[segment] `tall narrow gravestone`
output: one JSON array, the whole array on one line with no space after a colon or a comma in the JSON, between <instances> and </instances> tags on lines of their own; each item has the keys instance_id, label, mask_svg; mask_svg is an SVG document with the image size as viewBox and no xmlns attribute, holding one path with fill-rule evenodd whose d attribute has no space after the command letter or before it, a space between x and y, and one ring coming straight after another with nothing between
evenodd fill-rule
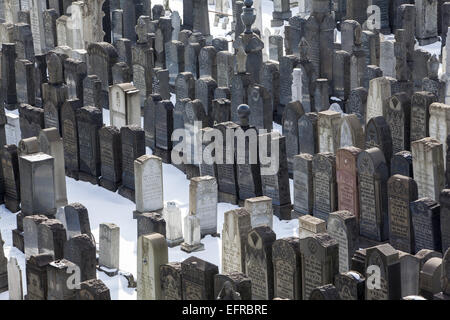
<instances>
[{"instance_id":1,"label":"tall narrow gravestone","mask_svg":"<svg viewBox=\"0 0 450 320\"><path fill-rule=\"evenodd\" d=\"M210 233L213 237L217 235L217 205L218 201L217 182L215 178L210 176L205 176L203 177L196 177L191 179L189 190L190 197L189 206L189 211L194 213L200 221L202 238Z\"/></svg>"},{"instance_id":2,"label":"tall narrow gravestone","mask_svg":"<svg viewBox=\"0 0 450 320\"><path fill-rule=\"evenodd\" d=\"M293 171L294 189L294 209L291 214L292 217L297 217L303 215L310 215L313 211L314 198L313 183L313 173L312 169L313 157L311 154L306 153L302 153L293 157L294 173Z\"/></svg>"},{"instance_id":3,"label":"tall narrow gravestone","mask_svg":"<svg viewBox=\"0 0 450 320\"><path fill-rule=\"evenodd\" d=\"M351 270L351 260L355 252L358 248L358 223L355 215L348 211L338 211L330 214L327 224L327 232L335 239L336 239L339 245L339 272L343 273Z\"/></svg>"},{"instance_id":4,"label":"tall narrow gravestone","mask_svg":"<svg viewBox=\"0 0 450 320\"><path fill-rule=\"evenodd\" d=\"M178 208L175 202L168 202L163 210L163 216L166 223L166 239L169 247L174 247L180 244L184 241L183 237L182 222L182 214L180 208Z\"/></svg>"},{"instance_id":5,"label":"tall narrow gravestone","mask_svg":"<svg viewBox=\"0 0 450 320\"><path fill-rule=\"evenodd\" d=\"M387 189L388 171L383 153L377 148L372 148L360 153L357 161L359 185L360 212L359 216L360 226L360 235L376 241L385 241L388 237L388 220L387 197Z\"/></svg>"},{"instance_id":6,"label":"tall narrow gravestone","mask_svg":"<svg viewBox=\"0 0 450 320\"><path fill-rule=\"evenodd\" d=\"M445 177L444 172L442 143L435 139L429 137L416 141L412 142L411 146L412 150L414 178L418 186L418 197L429 197L435 200L439 199L439 194L444 187L444 181Z\"/></svg>"},{"instance_id":7,"label":"tall narrow gravestone","mask_svg":"<svg viewBox=\"0 0 450 320\"><path fill-rule=\"evenodd\" d=\"M442 249L442 252L446 252L450 246L450 193L450 189L444 189L440 194L439 201L441 205L440 223L441 225Z\"/></svg>"},{"instance_id":8,"label":"tall narrow gravestone","mask_svg":"<svg viewBox=\"0 0 450 320\"><path fill-rule=\"evenodd\" d=\"M311 292L317 287L333 282L335 275L339 273L338 242L326 233L320 233L300 240L300 247L302 266L302 296L303 300L309 300Z\"/></svg>"},{"instance_id":9,"label":"tall narrow gravestone","mask_svg":"<svg viewBox=\"0 0 450 320\"><path fill-rule=\"evenodd\" d=\"M267 226L253 228L248 235L246 250L246 256L245 260L247 275L252 281L252 300L269 300L274 299L272 249L272 245L276 238L275 233Z\"/></svg>"},{"instance_id":10,"label":"tall narrow gravestone","mask_svg":"<svg viewBox=\"0 0 450 320\"><path fill-rule=\"evenodd\" d=\"M101 177L99 180L99 184L106 189L115 192L118 188L121 181L122 171L121 161L122 155L120 133L117 128L110 126L104 126L99 131L100 158L101 162Z\"/></svg>"},{"instance_id":11,"label":"tall narrow gravestone","mask_svg":"<svg viewBox=\"0 0 450 320\"><path fill-rule=\"evenodd\" d=\"M357 159L362 150L355 147L345 147L337 150L336 161L336 175L338 199L338 210L347 210L354 214L358 222L359 220L359 187L357 169Z\"/></svg>"},{"instance_id":12,"label":"tall narrow gravestone","mask_svg":"<svg viewBox=\"0 0 450 320\"><path fill-rule=\"evenodd\" d=\"M19 166L17 149L17 145L5 145L1 153L1 158L5 189L5 193L4 197L5 207L9 210L14 213L18 212L20 209L20 189Z\"/></svg>"},{"instance_id":13,"label":"tall narrow gravestone","mask_svg":"<svg viewBox=\"0 0 450 320\"><path fill-rule=\"evenodd\" d=\"M116 225L112 223L101 223L100 226L99 256L99 265L108 268L106 269L119 270L120 246L120 228Z\"/></svg>"},{"instance_id":14,"label":"tall narrow gravestone","mask_svg":"<svg viewBox=\"0 0 450 320\"><path fill-rule=\"evenodd\" d=\"M249 212L244 208L225 212L224 217L224 223L222 233L222 273L227 274L233 272L240 272L245 273L245 250L248 234L252 228L250 216Z\"/></svg>"},{"instance_id":15,"label":"tall narrow gravestone","mask_svg":"<svg viewBox=\"0 0 450 320\"><path fill-rule=\"evenodd\" d=\"M398 300L401 296L401 279L400 272L401 268L398 251L388 244L384 244L369 248L366 250L366 263L365 267L366 271L366 300Z\"/></svg>"},{"instance_id":16,"label":"tall narrow gravestone","mask_svg":"<svg viewBox=\"0 0 450 320\"><path fill-rule=\"evenodd\" d=\"M410 207L412 219L412 223L414 234L414 246L416 253L423 249L431 249L436 251L440 251L442 250L440 218L440 204L430 198L421 198L410 203Z\"/></svg>"},{"instance_id":17,"label":"tall narrow gravestone","mask_svg":"<svg viewBox=\"0 0 450 320\"><path fill-rule=\"evenodd\" d=\"M414 235L412 223L412 217L410 209L410 203L417 200L417 184L412 178L399 175L393 175L388 182L388 200L389 222L389 234L390 244L396 249L408 253L415 254L414 242Z\"/></svg>"},{"instance_id":18,"label":"tall narrow gravestone","mask_svg":"<svg viewBox=\"0 0 450 320\"><path fill-rule=\"evenodd\" d=\"M134 160L135 188L136 210L136 214L147 212L156 212L162 210L164 206L163 199L163 187L162 166L162 162L160 158L155 156L144 155Z\"/></svg>"},{"instance_id":19,"label":"tall narrow gravestone","mask_svg":"<svg viewBox=\"0 0 450 320\"><path fill-rule=\"evenodd\" d=\"M11 257L7 264L8 282L9 300L23 300L23 292L22 275L22 271L15 257Z\"/></svg>"},{"instance_id":20,"label":"tall narrow gravestone","mask_svg":"<svg viewBox=\"0 0 450 320\"><path fill-rule=\"evenodd\" d=\"M153 233L153 234L141 236L138 241L138 252L137 257L138 261L137 266L138 270L137 287L137 294L138 300L159 300L161 297L160 272L160 267L168 262L168 250L167 243L164 236L158 233Z\"/></svg>"},{"instance_id":21,"label":"tall narrow gravestone","mask_svg":"<svg viewBox=\"0 0 450 320\"><path fill-rule=\"evenodd\" d=\"M272 246L272 258L274 274L274 297L278 298L294 300L301 300L302 295L301 288L301 264L300 243L300 239L295 237L277 239Z\"/></svg>"},{"instance_id":22,"label":"tall narrow gravestone","mask_svg":"<svg viewBox=\"0 0 450 320\"><path fill-rule=\"evenodd\" d=\"M4 251L4 241L2 237L0 232L0 292L3 292L8 290L9 287L8 286L11 279L9 279L8 274L9 274L8 269L8 260L5 256ZM11 278L14 275L10 275ZM9 290L13 289L11 288Z\"/></svg>"},{"instance_id":23,"label":"tall narrow gravestone","mask_svg":"<svg viewBox=\"0 0 450 320\"><path fill-rule=\"evenodd\" d=\"M314 202L313 215L318 218L326 221L330 213L335 211L337 207L337 196L336 173L336 158L334 154L330 153L320 153L315 155L312 163L314 194Z\"/></svg>"}]
</instances>

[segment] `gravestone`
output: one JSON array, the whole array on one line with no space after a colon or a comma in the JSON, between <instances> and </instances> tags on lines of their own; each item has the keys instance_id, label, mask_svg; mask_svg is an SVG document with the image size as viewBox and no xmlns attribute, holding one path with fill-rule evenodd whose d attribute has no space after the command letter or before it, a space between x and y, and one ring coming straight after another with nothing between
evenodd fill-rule
<instances>
[{"instance_id":1,"label":"gravestone","mask_svg":"<svg viewBox=\"0 0 450 320\"><path fill-rule=\"evenodd\" d=\"M371 118L367 124L365 134L366 135L365 142L365 149L374 148L379 148L383 153L389 170L390 166L390 162L392 157L393 151L392 135L388 124L383 116L376 116L378 117Z\"/></svg>"},{"instance_id":2,"label":"gravestone","mask_svg":"<svg viewBox=\"0 0 450 320\"><path fill-rule=\"evenodd\" d=\"M122 170L121 162L122 154L121 146L120 131L116 127L110 126L104 126L99 131L100 158L101 162L101 177L99 181L99 185L111 191L116 192L121 182Z\"/></svg>"},{"instance_id":3,"label":"gravestone","mask_svg":"<svg viewBox=\"0 0 450 320\"><path fill-rule=\"evenodd\" d=\"M250 125L254 126L258 129L265 129L269 131L272 130L273 122L273 117L271 105L271 100L267 90L263 87L257 84L248 86L248 96L247 100L251 111L250 115L249 120Z\"/></svg>"},{"instance_id":4,"label":"gravestone","mask_svg":"<svg viewBox=\"0 0 450 320\"><path fill-rule=\"evenodd\" d=\"M417 257L408 253L403 252L399 250L399 255L401 274L401 296L405 297L419 294L419 286L420 264L420 259Z\"/></svg>"},{"instance_id":5,"label":"gravestone","mask_svg":"<svg viewBox=\"0 0 450 320\"><path fill-rule=\"evenodd\" d=\"M75 264L65 259L61 259L59 260L53 261L48 265L47 274L48 300L71 300L75 299L75 289L68 286L69 282L71 284L73 283L70 278L72 273L76 268Z\"/></svg>"},{"instance_id":6,"label":"gravestone","mask_svg":"<svg viewBox=\"0 0 450 320\"><path fill-rule=\"evenodd\" d=\"M214 277L218 272L218 267L213 264L196 257L189 257L181 263L182 288L183 300L214 300Z\"/></svg>"},{"instance_id":7,"label":"gravestone","mask_svg":"<svg viewBox=\"0 0 450 320\"><path fill-rule=\"evenodd\" d=\"M365 288L365 279L363 275L356 271L349 271L343 273L337 274L334 281L336 289L339 294L340 300L364 300Z\"/></svg>"},{"instance_id":8,"label":"gravestone","mask_svg":"<svg viewBox=\"0 0 450 320\"><path fill-rule=\"evenodd\" d=\"M166 223L166 236L168 247L174 247L180 245L184 241L183 237L182 222L182 215L181 211L177 206L175 202L167 202L162 214Z\"/></svg>"},{"instance_id":9,"label":"gravestone","mask_svg":"<svg viewBox=\"0 0 450 320\"><path fill-rule=\"evenodd\" d=\"M444 187L444 166L442 161L443 157L442 144L437 140L428 137L417 141L412 142L411 147L413 160L414 178L418 186L418 195L420 198L425 197L429 197L436 201L439 197L439 194Z\"/></svg>"},{"instance_id":10,"label":"gravestone","mask_svg":"<svg viewBox=\"0 0 450 320\"><path fill-rule=\"evenodd\" d=\"M93 42L88 45L87 51L88 55L88 75L96 75L101 82L100 103L101 107L108 109L109 107L108 91L109 86L113 84L112 71L112 66L118 62L118 55L116 50L113 45L106 42ZM133 41L130 37L129 39Z\"/></svg>"},{"instance_id":11,"label":"gravestone","mask_svg":"<svg viewBox=\"0 0 450 320\"><path fill-rule=\"evenodd\" d=\"M327 110L318 113L318 131L319 143L318 141L319 148L319 152L326 153L326 152L335 153L339 147L339 135L338 135L341 122L341 114L338 112ZM304 150L299 150L302 152Z\"/></svg>"},{"instance_id":12,"label":"gravestone","mask_svg":"<svg viewBox=\"0 0 450 320\"><path fill-rule=\"evenodd\" d=\"M65 179L65 170L64 151L63 140L60 136L59 131L55 128L50 128L48 129L43 129L39 136L39 140L40 150L44 153L49 155L54 158L53 174L54 178L55 203L57 209L67 204L66 180Z\"/></svg>"},{"instance_id":13,"label":"gravestone","mask_svg":"<svg viewBox=\"0 0 450 320\"><path fill-rule=\"evenodd\" d=\"M412 215L410 209L410 203L417 200L417 183L412 178L399 175L393 175L388 182L388 200L389 222L389 241L392 246L398 250L414 254L416 251L414 247L414 236L412 222Z\"/></svg>"},{"instance_id":14,"label":"gravestone","mask_svg":"<svg viewBox=\"0 0 450 320\"><path fill-rule=\"evenodd\" d=\"M245 274L237 272L233 272L228 274L216 274L214 277L214 296L216 300L252 300L251 281Z\"/></svg>"},{"instance_id":15,"label":"gravestone","mask_svg":"<svg viewBox=\"0 0 450 320\"><path fill-rule=\"evenodd\" d=\"M103 126L102 111L94 106L88 106L76 110L79 149L80 161L80 166L78 178L83 181L89 182L94 185L98 183L101 172L99 137L99 129Z\"/></svg>"},{"instance_id":16,"label":"gravestone","mask_svg":"<svg viewBox=\"0 0 450 320\"><path fill-rule=\"evenodd\" d=\"M99 266L111 270L119 270L120 246L120 228L116 225L112 223L100 223L99 239Z\"/></svg>"},{"instance_id":17,"label":"gravestone","mask_svg":"<svg viewBox=\"0 0 450 320\"><path fill-rule=\"evenodd\" d=\"M23 217L22 228L24 232L23 236L24 248L25 257L28 259L33 255L39 254L39 242L38 225L42 223L47 220L47 217L42 215L34 215Z\"/></svg>"},{"instance_id":18,"label":"gravestone","mask_svg":"<svg viewBox=\"0 0 450 320\"><path fill-rule=\"evenodd\" d=\"M410 135L411 143L418 140L429 137L429 107L432 103L436 102L436 96L429 92L417 92L413 94L411 101L411 122L410 120L411 130ZM420 182L418 181L418 182L420 186Z\"/></svg>"},{"instance_id":19,"label":"gravestone","mask_svg":"<svg viewBox=\"0 0 450 320\"><path fill-rule=\"evenodd\" d=\"M441 230L442 244L442 252L446 252L450 246L450 218L449 211L450 203L449 199L450 197L449 193L449 189L445 189L440 192L439 202L441 206L440 219Z\"/></svg>"},{"instance_id":20,"label":"gravestone","mask_svg":"<svg viewBox=\"0 0 450 320\"><path fill-rule=\"evenodd\" d=\"M106 285L104 284L102 280L96 279L89 279L91 280L84 281L80 283L80 289L76 293L76 300L111 300L110 291Z\"/></svg>"},{"instance_id":21,"label":"gravestone","mask_svg":"<svg viewBox=\"0 0 450 320\"><path fill-rule=\"evenodd\" d=\"M20 178L18 158L17 147L16 145L5 145L1 153L1 157L5 191L4 198L5 207L14 214L20 210Z\"/></svg>"},{"instance_id":22,"label":"gravestone","mask_svg":"<svg viewBox=\"0 0 450 320\"><path fill-rule=\"evenodd\" d=\"M72 178L78 179L79 168L80 164L80 150L78 138L78 119L76 115L78 109L82 108L82 102L79 100L67 100L63 105L61 109L61 124L63 141L65 170L66 175Z\"/></svg>"},{"instance_id":23,"label":"gravestone","mask_svg":"<svg viewBox=\"0 0 450 320\"><path fill-rule=\"evenodd\" d=\"M336 239L339 245L339 272L341 273L348 272L351 268L351 260L355 252L359 247L358 238L359 232L357 216L349 211L344 210L330 213L327 223L327 231L332 238Z\"/></svg>"},{"instance_id":24,"label":"gravestone","mask_svg":"<svg viewBox=\"0 0 450 320\"><path fill-rule=\"evenodd\" d=\"M245 264L245 259L246 255L245 250L249 232L252 228L251 221L251 214L245 209L244 208L228 211L224 213L224 223L222 233L222 273L227 274L234 272L239 272L246 273Z\"/></svg>"},{"instance_id":25,"label":"gravestone","mask_svg":"<svg viewBox=\"0 0 450 320\"><path fill-rule=\"evenodd\" d=\"M429 129L430 137L435 139L442 143L443 147L443 160L444 168L446 168L446 155L448 148L447 142L447 138L450 133L450 105L439 103L432 103L429 108L430 115L429 122Z\"/></svg>"},{"instance_id":26,"label":"gravestone","mask_svg":"<svg viewBox=\"0 0 450 320\"><path fill-rule=\"evenodd\" d=\"M339 130L339 144L340 148L352 146L359 148L364 148L364 141L365 139L363 127L362 127L357 115L354 114L344 115Z\"/></svg>"},{"instance_id":27,"label":"gravestone","mask_svg":"<svg viewBox=\"0 0 450 320\"><path fill-rule=\"evenodd\" d=\"M313 216L327 221L328 215L336 210L337 206L337 196L336 173L336 158L334 154L330 153L318 153L313 157L312 166L314 194Z\"/></svg>"},{"instance_id":28,"label":"gravestone","mask_svg":"<svg viewBox=\"0 0 450 320\"><path fill-rule=\"evenodd\" d=\"M393 88L396 82L395 78L384 77L380 77L371 80L370 83L367 100L366 123L372 118L385 115L387 110L389 106L389 99L393 93Z\"/></svg>"},{"instance_id":29,"label":"gravestone","mask_svg":"<svg viewBox=\"0 0 450 320\"><path fill-rule=\"evenodd\" d=\"M88 75L83 81L83 106L94 106L101 109L103 105L104 94L102 91L102 83L100 78L96 75Z\"/></svg>"},{"instance_id":30,"label":"gravestone","mask_svg":"<svg viewBox=\"0 0 450 320\"><path fill-rule=\"evenodd\" d=\"M21 135L22 139L31 137L38 136L41 129L45 128L44 117L44 109L42 108L31 106L27 104L23 104L19 106L19 116Z\"/></svg>"},{"instance_id":31,"label":"gravestone","mask_svg":"<svg viewBox=\"0 0 450 320\"><path fill-rule=\"evenodd\" d=\"M416 37L419 41L420 46L431 44L437 41L438 31L438 26L437 22L438 16L438 1L425 1L419 0L415 2L416 8L416 29L415 31Z\"/></svg>"},{"instance_id":32,"label":"gravestone","mask_svg":"<svg viewBox=\"0 0 450 320\"><path fill-rule=\"evenodd\" d=\"M139 125L129 125L128 126L124 126L120 129L122 148L122 184L119 188L119 194L131 201L135 202L135 182L134 161L141 156L145 154L145 132Z\"/></svg>"},{"instance_id":33,"label":"gravestone","mask_svg":"<svg viewBox=\"0 0 450 320\"><path fill-rule=\"evenodd\" d=\"M302 298L307 301L310 297L311 293L315 288L332 282L339 269L339 260L338 242L329 235L325 233L319 233L300 240L300 247L302 266Z\"/></svg>"},{"instance_id":34,"label":"gravestone","mask_svg":"<svg viewBox=\"0 0 450 320\"><path fill-rule=\"evenodd\" d=\"M112 85L109 89L110 125L120 130L123 126L130 125L141 125L141 104L140 91L130 83L122 83L120 84Z\"/></svg>"},{"instance_id":35,"label":"gravestone","mask_svg":"<svg viewBox=\"0 0 450 320\"><path fill-rule=\"evenodd\" d=\"M19 142L21 138L20 123L19 116L15 114L10 113L6 113L5 133L6 137L6 143L4 144L13 144L18 145Z\"/></svg>"},{"instance_id":36,"label":"gravestone","mask_svg":"<svg viewBox=\"0 0 450 320\"><path fill-rule=\"evenodd\" d=\"M405 176L414 178L413 177L413 161L411 152L407 151L401 151L395 154L394 154L391 160L391 175L399 174Z\"/></svg>"},{"instance_id":37,"label":"gravestone","mask_svg":"<svg viewBox=\"0 0 450 320\"><path fill-rule=\"evenodd\" d=\"M79 203L72 203L64 206L64 217L66 230L68 239L81 234L91 235L91 231L89 218L88 211L85 206Z\"/></svg>"},{"instance_id":38,"label":"gravestone","mask_svg":"<svg viewBox=\"0 0 450 320\"><path fill-rule=\"evenodd\" d=\"M288 164L289 173L292 175L294 168L294 161L293 157L299 154L299 139L298 122L304 114L303 107L301 103L296 101L290 103L285 107L283 117L282 123L282 127L283 135L286 136L286 141Z\"/></svg>"},{"instance_id":39,"label":"gravestone","mask_svg":"<svg viewBox=\"0 0 450 320\"><path fill-rule=\"evenodd\" d=\"M17 59L15 63L16 80L17 102L20 103L24 103L32 105L35 105L35 88L34 73L35 71L33 63L27 60Z\"/></svg>"},{"instance_id":40,"label":"gravestone","mask_svg":"<svg viewBox=\"0 0 450 320\"><path fill-rule=\"evenodd\" d=\"M174 107L171 101L167 100L163 100L156 103L155 114L155 146L154 155L160 157L164 163L171 163L171 159L172 143L171 137L173 132L173 111Z\"/></svg>"},{"instance_id":41,"label":"gravestone","mask_svg":"<svg viewBox=\"0 0 450 320\"><path fill-rule=\"evenodd\" d=\"M360 235L367 238L377 241L385 241L388 237L388 216L387 191L388 169L382 151L377 148L372 148L361 152L358 156L357 164L359 187L359 192L360 212L359 216L360 228Z\"/></svg>"},{"instance_id":42,"label":"gravestone","mask_svg":"<svg viewBox=\"0 0 450 320\"><path fill-rule=\"evenodd\" d=\"M273 226L273 218L272 199L266 196L259 197L246 199L244 205L245 209L249 212L251 220L251 227L254 228L261 226L268 225L271 229Z\"/></svg>"},{"instance_id":43,"label":"gravestone","mask_svg":"<svg viewBox=\"0 0 450 320\"><path fill-rule=\"evenodd\" d=\"M299 146L299 153L306 153L312 155L319 153L319 138L318 117L317 113L307 113L301 117L298 122Z\"/></svg>"},{"instance_id":44,"label":"gravestone","mask_svg":"<svg viewBox=\"0 0 450 320\"><path fill-rule=\"evenodd\" d=\"M19 279L14 279L13 275L9 273L9 265L8 260L5 256L4 251L4 242L0 233L0 292L9 291L10 293L10 300L12 300L11 297L12 291L14 289L9 287L9 283L13 280L19 280ZM16 258L12 258L10 259L14 259ZM20 280L21 281L21 277Z\"/></svg>"},{"instance_id":45,"label":"gravestone","mask_svg":"<svg viewBox=\"0 0 450 320\"><path fill-rule=\"evenodd\" d=\"M137 278L137 300L159 300L161 297L161 288L160 267L163 265L168 263L168 250L167 243L164 236L155 232L154 234L140 236L138 241L137 268L138 277Z\"/></svg>"},{"instance_id":46,"label":"gravestone","mask_svg":"<svg viewBox=\"0 0 450 320\"><path fill-rule=\"evenodd\" d=\"M338 211L346 210L355 215L357 221L359 222L360 207L359 206L359 189L357 165L357 160L359 155L362 151L361 149L354 147L345 147L338 150L336 156L336 176L338 200Z\"/></svg>"},{"instance_id":47,"label":"gravestone","mask_svg":"<svg viewBox=\"0 0 450 320\"><path fill-rule=\"evenodd\" d=\"M384 244L366 249L366 262L365 266L366 272L366 300L398 300L401 296L401 268L398 251L393 248L390 244ZM372 279L376 279L374 284ZM372 277L380 277L377 279Z\"/></svg>"},{"instance_id":48,"label":"gravestone","mask_svg":"<svg viewBox=\"0 0 450 320\"><path fill-rule=\"evenodd\" d=\"M330 284L325 285L317 287L311 292L309 300L339 300L339 294L337 290L334 285Z\"/></svg>"},{"instance_id":49,"label":"gravestone","mask_svg":"<svg viewBox=\"0 0 450 320\"><path fill-rule=\"evenodd\" d=\"M81 234L73 237L66 242L64 248L64 258L74 263L79 267L81 272L80 276L80 280L84 281L92 279L96 279L96 248L94 239L89 236L85 234Z\"/></svg>"},{"instance_id":50,"label":"gravestone","mask_svg":"<svg viewBox=\"0 0 450 320\"><path fill-rule=\"evenodd\" d=\"M181 267L181 263L177 262L172 262L170 263L164 264L160 266L160 271L161 293L161 300L182 300L182 288Z\"/></svg>"},{"instance_id":51,"label":"gravestone","mask_svg":"<svg viewBox=\"0 0 450 320\"><path fill-rule=\"evenodd\" d=\"M156 141L155 142L156 130L155 122L156 118L156 104L163 99L159 94L151 94L144 105L144 120L145 140L146 146L154 150ZM175 113L174 115L174 122L175 120Z\"/></svg>"},{"instance_id":52,"label":"gravestone","mask_svg":"<svg viewBox=\"0 0 450 320\"><path fill-rule=\"evenodd\" d=\"M53 259L52 255L48 254L38 254L32 256L26 260L26 273L27 295L25 296L25 300L47 300L48 287L47 280L47 268L50 263Z\"/></svg>"},{"instance_id":53,"label":"gravestone","mask_svg":"<svg viewBox=\"0 0 450 320\"><path fill-rule=\"evenodd\" d=\"M7 265L8 282L9 300L23 300L23 292L22 275L22 271L15 257L11 257Z\"/></svg>"},{"instance_id":54,"label":"gravestone","mask_svg":"<svg viewBox=\"0 0 450 320\"><path fill-rule=\"evenodd\" d=\"M421 198L410 203L410 209L411 213L414 238L414 246L416 253L423 249L430 249L438 251L442 250L441 228L440 221L440 204L430 198Z\"/></svg>"},{"instance_id":55,"label":"gravestone","mask_svg":"<svg viewBox=\"0 0 450 320\"><path fill-rule=\"evenodd\" d=\"M78 99L83 101L83 95L84 91L83 86L83 82L87 75L87 66L85 62L75 59L69 58L64 61L64 69L65 81L67 85L67 99Z\"/></svg>"},{"instance_id":56,"label":"gravestone","mask_svg":"<svg viewBox=\"0 0 450 320\"><path fill-rule=\"evenodd\" d=\"M260 134L259 137L260 155L261 167L261 174L262 194L271 198L275 215L281 219L288 220L291 218L292 206L290 196L288 166L286 154L286 138L278 133L276 132L265 134ZM266 159L261 158L261 154L268 157Z\"/></svg>"},{"instance_id":57,"label":"gravestone","mask_svg":"<svg viewBox=\"0 0 450 320\"><path fill-rule=\"evenodd\" d=\"M313 173L312 169L313 157L311 154L306 153L302 153L293 157L294 166L293 178L294 182L294 209L291 213L292 217L299 217L299 216L312 214L313 210L314 201L313 178Z\"/></svg>"},{"instance_id":58,"label":"gravestone","mask_svg":"<svg viewBox=\"0 0 450 320\"><path fill-rule=\"evenodd\" d=\"M434 257L427 260L423 265L420 271L419 280L419 294L425 298L429 300L433 299L433 296L441 291L441 281L440 281L442 273L442 258Z\"/></svg>"},{"instance_id":59,"label":"gravestone","mask_svg":"<svg viewBox=\"0 0 450 320\"><path fill-rule=\"evenodd\" d=\"M155 233L159 233L165 237L166 235L166 222L161 214L157 212L145 212L136 217L137 219L137 235L138 237Z\"/></svg>"},{"instance_id":60,"label":"gravestone","mask_svg":"<svg viewBox=\"0 0 450 320\"><path fill-rule=\"evenodd\" d=\"M352 113L356 114L362 125L365 125L366 108L368 93L367 89L363 87L359 87L351 90L349 98L346 104L346 113Z\"/></svg>"},{"instance_id":61,"label":"gravestone","mask_svg":"<svg viewBox=\"0 0 450 320\"><path fill-rule=\"evenodd\" d=\"M136 211L136 215L146 212L156 212L162 210L164 206L163 199L163 187L162 166L162 162L160 158L155 156L144 155L137 158L134 162L134 171Z\"/></svg>"},{"instance_id":62,"label":"gravestone","mask_svg":"<svg viewBox=\"0 0 450 320\"><path fill-rule=\"evenodd\" d=\"M300 246L300 239L295 237L277 239L272 246L272 257L274 277L274 297L293 300L301 300L302 296L301 275L302 274Z\"/></svg>"},{"instance_id":63,"label":"gravestone","mask_svg":"<svg viewBox=\"0 0 450 320\"><path fill-rule=\"evenodd\" d=\"M261 226L253 229L249 232L247 242L245 256L245 268L247 272L247 276L252 280L252 300L270 300L274 298L274 278L272 256L272 246L276 238L275 233L267 226Z\"/></svg>"},{"instance_id":64,"label":"gravestone","mask_svg":"<svg viewBox=\"0 0 450 320\"><path fill-rule=\"evenodd\" d=\"M389 104L386 110L386 122L388 123L391 134L392 140L392 152L396 153L400 152L404 150L410 150L410 131L411 109L411 101L409 96L406 93L402 92L392 96L389 100Z\"/></svg>"},{"instance_id":65,"label":"gravestone","mask_svg":"<svg viewBox=\"0 0 450 320\"><path fill-rule=\"evenodd\" d=\"M209 234L213 236L217 236L217 217L218 189L216 178L209 176L205 176L203 177L195 177L191 179L189 190L189 211L194 213L200 221L201 231L202 238L203 237Z\"/></svg>"},{"instance_id":66,"label":"gravestone","mask_svg":"<svg viewBox=\"0 0 450 320\"><path fill-rule=\"evenodd\" d=\"M51 254L55 260L63 258L64 254L64 246L67 238L66 231L63 225L59 220L53 219L47 219L41 223L37 226L38 230L38 245L40 254L45 253Z\"/></svg>"},{"instance_id":67,"label":"gravestone","mask_svg":"<svg viewBox=\"0 0 450 320\"><path fill-rule=\"evenodd\" d=\"M204 250L204 246L201 242L201 233L200 222L199 218L195 216L194 212L190 212L184 219L183 233L184 237L184 241L181 246L181 250L189 253Z\"/></svg>"}]
</instances>

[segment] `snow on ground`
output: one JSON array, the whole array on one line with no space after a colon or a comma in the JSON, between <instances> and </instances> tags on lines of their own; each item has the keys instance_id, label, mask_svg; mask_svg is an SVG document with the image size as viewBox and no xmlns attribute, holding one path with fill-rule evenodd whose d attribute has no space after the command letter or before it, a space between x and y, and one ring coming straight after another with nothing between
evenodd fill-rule
<instances>
[{"instance_id":1,"label":"snow on ground","mask_svg":"<svg viewBox=\"0 0 450 320\"><path fill-rule=\"evenodd\" d=\"M99 236L99 225L106 222L114 223L120 227L120 272L131 272L136 278L137 246L137 223L132 217L135 204L117 194L102 188L88 183L66 178L68 202L80 202L88 208L92 232L98 242ZM171 165L163 164L164 192L164 201L175 201L181 209L183 216L187 215L189 204L189 182L183 173ZM0 231L5 242L5 254L7 258L16 257L22 271L24 294L26 293L25 262L23 253L12 247L12 238L11 231L16 228L16 215L11 213L2 205L0 209ZM127 287L128 281L122 276L109 277L102 272L97 272L97 276L110 288L112 300L136 299L136 291ZM221 239L208 236L202 240L205 246L204 251L191 254L215 264L221 269ZM274 216L273 229L278 238L297 236L298 220L282 221ZM263 29L269 28L273 34L276 30L269 26L272 18L273 4L270 0L263 0L262 4L263 16ZM180 246L173 248L169 248L169 262L182 261L191 255L180 250ZM218 206L218 232L221 233L222 229L224 212L238 207L229 204L221 203ZM213 26L214 13L210 13L211 32L215 36L226 36L228 30ZM182 16L182 0L171 1L171 8ZM433 53L440 54L440 42L422 48ZM104 110L104 123L109 125L109 112ZM8 292L0 294L0 300L5 300L9 298ZM274 123L274 130L281 132L281 126ZM293 183L290 179L291 198L293 198ZM162 0L154 0L153 4L162 4ZM297 14L298 8L292 8L293 14ZM214 6L210 6L210 10L215 10ZM151 154L151 150L147 149L147 154ZM337 33L338 41L341 34ZM227 12L231 14L231 9ZM277 28L282 32L282 28Z\"/></svg>"}]
</instances>

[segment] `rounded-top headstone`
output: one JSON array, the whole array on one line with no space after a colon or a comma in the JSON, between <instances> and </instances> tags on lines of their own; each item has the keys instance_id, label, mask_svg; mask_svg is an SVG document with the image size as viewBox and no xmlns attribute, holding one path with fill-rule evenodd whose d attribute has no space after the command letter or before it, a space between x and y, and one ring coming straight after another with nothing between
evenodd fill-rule
<instances>
[{"instance_id":1,"label":"rounded-top headstone","mask_svg":"<svg viewBox=\"0 0 450 320\"><path fill-rule=\"evenodd\" d=\"M237 110L240 121L240 123L241 127L245 127L249 125L249 119L251 112L249 105L243 104L239 106Z\"/></svg>"}]
</instances>

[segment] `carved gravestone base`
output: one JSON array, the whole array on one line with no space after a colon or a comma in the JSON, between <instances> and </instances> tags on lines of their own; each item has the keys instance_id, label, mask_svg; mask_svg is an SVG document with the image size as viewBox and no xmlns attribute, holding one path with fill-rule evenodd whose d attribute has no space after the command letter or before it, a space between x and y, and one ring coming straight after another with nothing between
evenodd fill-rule
<instances>
[{"instance_id":1,"label":"carved gravestone base","mask_svg":"<svg viewBox=\"0 0 450 320\"><path fill-rule=\"evenodd\" d=\"M83 172L79 172L78 179L81 181L88 182L94 185L98 185L99 183L99 177L93 176L89 174Z\"/></svg>"}]
</instances>

